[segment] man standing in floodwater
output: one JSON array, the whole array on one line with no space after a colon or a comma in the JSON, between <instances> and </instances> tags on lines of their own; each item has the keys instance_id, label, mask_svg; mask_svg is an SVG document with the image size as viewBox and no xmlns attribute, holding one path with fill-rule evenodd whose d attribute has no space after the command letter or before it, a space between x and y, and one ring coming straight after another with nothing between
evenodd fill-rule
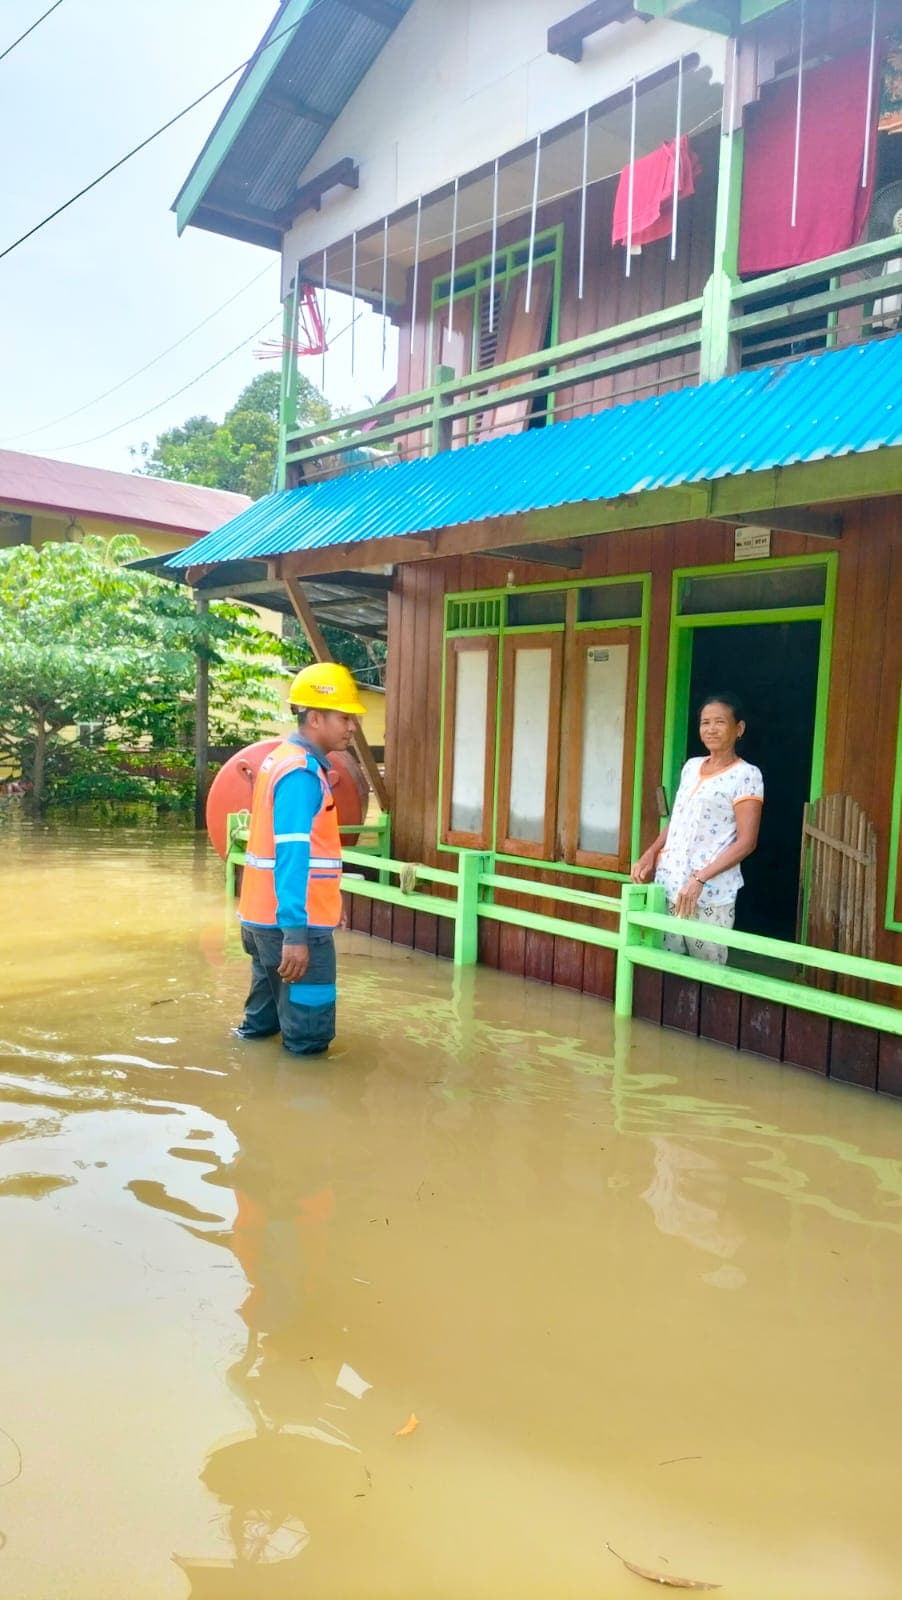
<instances>
[{"instance_id":1,"label":"man standing in floodwater","mask_svg":"<svg viewBox=\"0 0 902 1600\"><path fill-rule=\"evenodd\" d=\"M334 934L342 919L340 835L336 807L328 779L329 754L349 749L357 717L365 713L355 681L346 667L333 662L305 667L292 682L288 701L298 714L298 730L265 758L256 779L239 905L243 948L252 961L252 980L241 1025L233 1031L242 1039L259 1039L281 1032L284 1049L297 1056L323 1056L335 1035L336 969Z\"/></svg>"}]
</instances>

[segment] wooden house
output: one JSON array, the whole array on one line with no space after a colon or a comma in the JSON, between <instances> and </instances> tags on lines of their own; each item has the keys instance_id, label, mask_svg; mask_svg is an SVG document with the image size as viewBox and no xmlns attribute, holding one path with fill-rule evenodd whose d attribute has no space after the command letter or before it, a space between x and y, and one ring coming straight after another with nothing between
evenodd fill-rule
<instances>
[{"instance_id":1,"label":"wooden house","mask_svg":"<svg viewBox=\"0 0 902 1600\"><path fill-rule=\"evenodd\" d=\"M386 780L395 860L419 864L422 893L354 897L355 927L448 954L453 930L435 907L475 855L470 952L493 966L611 998L628 965L636 1013L874 1087L901 1093L902 807L902 220L902 3L888 0L424 0L285 0L175 203L179 220L281 250L285 304L281 489L195 549L192 582L225 584L237 564L302 599L308 581L344 594L388 594ZM631 861L669 812L703 693L731 685L749 707L746 754L763 769L768 790L759 849L748 862L730 963L719 976L662 951L654 912L625 887ZM298 427L293 405L299 336L315 293L319 311L336 291L371 304L399 329L398 381L387 399L343 420L330 444ZM351 471L352 451L390 445L394 462L374 472Z\"/></svg>"}]
</instances>

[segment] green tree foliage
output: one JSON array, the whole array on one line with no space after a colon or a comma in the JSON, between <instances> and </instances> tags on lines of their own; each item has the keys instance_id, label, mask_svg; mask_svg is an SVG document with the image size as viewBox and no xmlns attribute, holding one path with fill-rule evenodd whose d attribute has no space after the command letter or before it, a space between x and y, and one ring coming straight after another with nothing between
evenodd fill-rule
<instances>
[{"instance_id":1,"label":"green tree foliage","mask_svg":"<svg viewBox=\"0 0 902 1600\"><path fill-rule=\"evenodd\" d=\"M241 393L221 425L206 416L195 417L160 435L152 449L147 443L132 455L140 456L141 464L137 469L143 474L244 493L257 500L273 488L277 462L281 380L278 372L267 372L254 379ZM369 641L343 630L327 627L324 631L331 653L365 684L379 684L383 681L386 652L384 641ZM327 400L308 380L298 375L298 426L327 424L332 416ZM299 642L301 634L290 621L285 629L287 637Z\"/></svg>"},{"instance_id":2,"label":"green tree foliage","mask_svg":"<svg viewBox=\"0 0 902 1600\"><path fill-rule=\"evenodd\" d=\"M15 547L0 552L0 757L32 785L34 804L43 803L48 767L81 723L100 724L125 745L145 741L155 749L186 744L192 729L196 652L206 655L211 664L211 735L213 742L240 743L257 736L260 722L277 707L276 668L300 666L310 656L297 641L281 641L260 628L250 608L216 604L200 616L187 592L124 565L146 554L137 539L123 535L108 542L91 535L82 542Z\"/></svg>"},{"instance_id":3,"label":"green tree foliage","mask_svg":"<svg viewBox=\"0 0 902 1600\"><path fill-rule=\"evenodd\" d=\"M248 495L255 500L273 489L277 464L280 381L277 371L259 375L244 389L220 425L207 416L197 416L159 435L153 447L146 443L132 453L140 459L137 471L151 476L208 486ZM308 380L298 377L298 425L326 423L332 415L327 401Z\"/></svg>"}]
</instances>

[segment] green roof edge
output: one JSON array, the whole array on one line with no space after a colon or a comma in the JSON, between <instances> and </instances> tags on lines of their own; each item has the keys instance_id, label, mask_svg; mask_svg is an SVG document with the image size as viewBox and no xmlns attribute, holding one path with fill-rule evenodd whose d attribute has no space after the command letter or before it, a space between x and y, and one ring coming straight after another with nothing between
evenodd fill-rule
<instances>
[{"instance_id":1,"label":"green roof edge","mask_svg":"<svg viewBox=\"0 0 902 1600\"><path fill-rule=\"evenodd\" d=\"M173 204L179 236L189 226L208 189L266 88L269 81L291 42L296 28L310 9L319 4L321 0L285 0L254 53L262 52L243 75L213 128ZM271 35L278 43L267 47L266 42Z\"/></svg>"}]
</instances>

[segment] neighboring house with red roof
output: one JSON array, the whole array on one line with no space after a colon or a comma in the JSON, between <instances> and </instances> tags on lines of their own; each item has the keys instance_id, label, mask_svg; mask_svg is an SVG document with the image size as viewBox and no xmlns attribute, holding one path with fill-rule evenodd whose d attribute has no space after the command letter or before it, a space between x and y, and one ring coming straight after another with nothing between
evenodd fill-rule
<instances>
[{"instance_id":1,"label":"neighboring house with red roof","mask_svg":"<svg viewBox=\"0 0 902 1600\"><path fill-rule=\"evenodd\" d=\"M48 541L80 538L91 532L107 537L122 533L134 534L154 555L176 551L227 522L251 505L249 497L208 487L72 464L19 452L0 450L0 549L23 543L39 546Z\"/></svg>"}]
</instances>

